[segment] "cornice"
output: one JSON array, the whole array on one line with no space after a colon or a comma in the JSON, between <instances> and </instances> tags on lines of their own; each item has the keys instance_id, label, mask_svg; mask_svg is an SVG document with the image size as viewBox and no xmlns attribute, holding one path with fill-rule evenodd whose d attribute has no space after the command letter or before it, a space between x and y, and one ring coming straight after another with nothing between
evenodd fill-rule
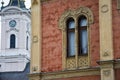
<instances>
[{"instance_id":1,"label":"cornice","mask_svg":"<svg viewBox=\"0 0 120 80\"><path fill-rule=\"evenodd\" d=\"M115 69L120 68L120 59L116 59L115 62L115 68L117 68Z\"/></svg>"},{"instance_id":2,"label":"cornice","mask_svg":"<svg viewBox=\"0 0 120 80\"><path fill-rule=\"evenodd\" d=\"M112 64L116 61L114 60L103 60L105 61L101 60L96 62L100 65L107 64Z\"/></svg>"},{"instance_id":3,"label":"cornice","mask_svg":"<svg viewBox=\"0 0 120 80\"><path fill-rule=\"evenodd\" d=\"M69 70L54 72L47 72L35 73L29 74L29 77L32 78L34 77L35 78L39 76L40 80L44 80L53 79L66 78L74 77L85 76L96 75L100 75L100 68L98 67L94 67L96 68L87 68L83 69ZM33 80L34 80L34 79L33 78Z\"/></svg>"},{"instance_id":4,"label":"cornice","mask_svg":"<svg viewBox=\"0 0 120 80\"><path fill-rule=\"evenodd\" d=\"M103 65L107 65L107 66L111 64L113 64L114 68L116 69L120 68L120 59L116 59L114 60L108 60L104 61L106 60L102 61L97 61L98 64L102 66Z\"/></svg>"},{"instance_id":5,"label":"cornice","mask_svg":"<svg viewBox=\"0 0 120 80\"><path fill-rule=\"evenodd\" d=\"M91 67L89 68L78 69L72 70L67 70L55 72L44 72L36 73L32 73L28 75L30 79L31 80L37 80L35 79L39 80L37 79L44 80L54 79L67 78L73 77L88 76L93 76L98 75L99 77L100 73L100 67ZM104 64L114 63L114 69L120 69L120 59L116 59L116 60L102 61Z\"/></svg>"},{"instance_id":6,"label":"cornice","mask_svg":"<svg viewBox=\"0 0 120 80\"><path fill-rule=\"evenodd\" d=\"M21 14L25 14L30 18L31 18L31 14L26 11L22 12L24 11L20 11L16 12L0 12L0 16L10 15Z\"/></svg>"}]
</instances>

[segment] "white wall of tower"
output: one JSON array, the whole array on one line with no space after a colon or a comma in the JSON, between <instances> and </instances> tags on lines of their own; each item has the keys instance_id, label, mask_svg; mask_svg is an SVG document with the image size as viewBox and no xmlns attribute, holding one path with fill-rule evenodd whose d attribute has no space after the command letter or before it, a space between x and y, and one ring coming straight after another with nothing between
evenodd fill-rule
<instances>
[{"instance_id":1,"label":"white wall of tower","mask_svg":"<svg viewBox=\"0 0 120 80\"><path fill-rule=\"evenodd\" d=\"M31 44L30 46L31 40L31 25L30 12L29 14L28 10L23 10L17 7L9 7L0 12L1 18L1 43L0 48L1 46L0 53L0 65L3 65L0 67L0 71L5 72L16 71L20 71L24 70L25 66L30 60L30 50ZM13 34L16 36L16 41L15 48L10 48L10 35ZM9 23L11 20L15 20L16 22L16 26L14 27L10 27ZM27 40L26 42L27 36L29 37L28 44L28 51L26 48ZM14 67L11 69L10 70L10 66L16 66L14 65L18 65L20 66L16 68ZM14 61L17 61L17 63L14 63ZM7 62L11 63L13 64L8 64Z\"/></svg>"}]
</instances>

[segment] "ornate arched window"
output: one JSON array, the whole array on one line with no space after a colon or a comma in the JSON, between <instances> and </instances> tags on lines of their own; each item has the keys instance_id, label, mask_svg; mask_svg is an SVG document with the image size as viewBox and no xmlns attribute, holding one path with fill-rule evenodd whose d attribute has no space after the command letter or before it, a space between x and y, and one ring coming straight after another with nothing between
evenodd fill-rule
<instances>
[{"instance_id":1,"label":"ornate arched window","mask_svg":"<svg viewBox=\"0 0 120 80\"><path fill-rule=\"evenodd\" d=\"M11 34L10 37L10 48L15 48L16 42L16 36L13 34Z\"/></svg>"},{"instance_id":2,"label":"ornate arched window","mask_svg":"<svg viewBox=\"0 0 120 80\"><path fill-rule=\"evenodd\" d=\"M62 61L63 69L72 70L70 69L82 68L89 67L90 63L90 53L89 48L90 44L89 37L89 28L91 23L92 25L93 21L93 16L92 12L89 8L85 7L80 7L80 8L75 10L71 10L65 11L61 17L60 16L59 24L59 28L62 29L62 36L63 42L62 40L63 44L62 42L63 46L62 44L63 47L62 52Z\"/></svg>"}]
</instances>

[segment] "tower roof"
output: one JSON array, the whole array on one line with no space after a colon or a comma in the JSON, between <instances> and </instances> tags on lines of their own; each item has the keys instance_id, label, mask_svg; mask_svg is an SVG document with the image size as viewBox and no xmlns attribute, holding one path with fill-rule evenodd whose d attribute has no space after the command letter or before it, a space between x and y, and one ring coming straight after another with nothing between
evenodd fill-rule
<instances>
[{"instance_id":1,"label":"tower roof","mask_svg":"<svg viewBox=\"0 0 120 80\"><path fill-rule=\"evenodd\" d=\"M14 6L24 9L26 8L25 4L25 0L10 0L8 5L6 6L2 6L2 8L0 9L2 9L9 6Z\"/></svg>"}]
</instances>

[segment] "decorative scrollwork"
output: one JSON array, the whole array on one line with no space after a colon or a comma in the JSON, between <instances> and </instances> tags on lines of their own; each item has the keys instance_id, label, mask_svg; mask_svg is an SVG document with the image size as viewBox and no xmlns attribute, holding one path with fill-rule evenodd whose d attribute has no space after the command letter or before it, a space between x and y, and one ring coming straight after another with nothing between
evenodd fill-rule
<instances>
[{"instance_id":1,"label":"decorative scrollwork","mask_svg":"<svg viewBox=\"0 0 120 80\"><path fill-rule=\"evenodd\" d=\"M38 37L37 36L33 36L33 43L37 43L38 41Z\"/></svg>"},{"instance_id":2,"label":"decorative scrollwork","mask_svg":"<svg viewBox=\"0 0 120 80\"><path fill-rule=\"evenodd\" d=\"M66 20L71 17L74 17L72 18L76 19L81 15L87 15L85 16L89 18L87 18L88 20L88 25L92 24L94 20L93 19L93 14L91 10L89 8L85 7L81 7L75 10L68 10L63 13L59 20L59 29L65 30L66 24Z\"/></svg>"},{"instance_id":3,"label":"decorative scrollwork","mask_svg":"<svg viewBox=\"0 0 120 80\"><path fill-rule=\"evenodd\" d=\"M109 76L111 73L111 71L109 70L104 70L103 73L105 76Z\"/></svg>"},{"instance_id":4,"label":"decorative scrollwork","mask_svg":"<svg viewBox=\"0 0 120 80\"><path fill-rule=\"evenodd\" d=\"M79 68L88 67L89 63L88 58L87 56L81 56L83 57L79 57L78 62L78 66Z\"/></svg>"},{"instance_id":5,"label":"decorative scrollwork","mask_svg":"<svg viewBox=\"0 0 120 80\"><path fill-rule=\"evenodd\" d=\"M101 12L104 13L108 12L109 11L108 6L109 5L103 5L101 8Z\"/></svg>"},{"instance_id":6,"label":"decorative scrollwork","mask_svg":"<svg viewBox=\"0 0 120 80\"><path fill-rule=\"evenodd\" d=\"M75 58L70 58L68 59L67 60L67 69L72 69L76 67L75 60Z\"/></svg>"},{"instance_id":7,"label":"decorative scrollwork","mask_svg":"<svg viewBox=\"0 0 120 80\"><path fill-rule=\"evenodd\" d=\"M105 57L109 56L109 51L107 50L105 50L103 54L104 58Z\"/></svg>"}]
</instances>

